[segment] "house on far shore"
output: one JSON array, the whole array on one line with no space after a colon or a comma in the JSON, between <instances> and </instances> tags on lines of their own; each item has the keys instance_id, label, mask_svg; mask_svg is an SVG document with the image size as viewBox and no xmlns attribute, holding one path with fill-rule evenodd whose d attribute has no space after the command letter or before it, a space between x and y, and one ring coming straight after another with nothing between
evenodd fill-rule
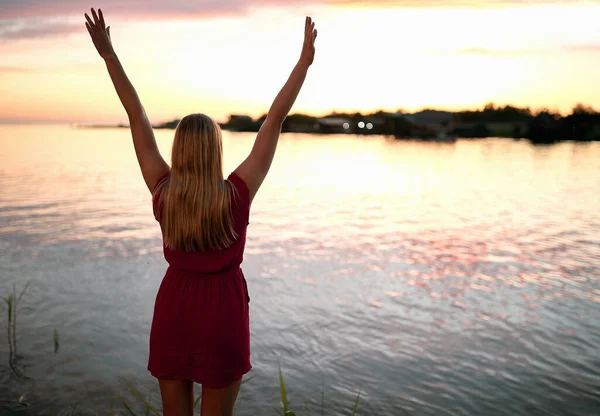
<instances>
[{"instance_id":1,"label":"house on far shore","mask_svg":"<svg viewBox=\"0 0 600 416\"><path fill-rule=\"evenodd\" d=\"M336 134L334 133L342 134L351 132L351 120L346 118L337 117L333 117L327 118L320 118L316 120L315 126L318 133L329 134Z\"/></svg>"},{"instance_id":2,"label":"house on far shore","mask_svg":"<svg viewBox=\"0 0 600 416\"><path fill-rule=\"evenodd\" d=\"M355 133L368 135L371 134L385 134L389 133L390 125L388 115L384 113L379 114L381 115L375 115L367 116L363 117L356 123L352 127Z\"/></svg>"},{"instance_id":3,"label":"house on far shore","mask_svg":"<svg viewBox=\"0 0 600 416\"><path fill-rule=\"evenodd\" d=\"M255 127L255 123L251 117L246 115L231 115L227 123L220 126L224 128L231 131L252 131L257 130Z\"/></svg>"},{"instance_id":4,"label":"house on far shore","mask_svg":"<svg viewBox=\"0 0 600 416\"><path fill-rule=\"evenodd\" d=\"M326 117L317 119L318 132L323 133L350 134L368 135L379 134L390 134L390 122L383 113L379 115L363 116L359 114L352 115L351 117Z\"/></svg>"},{"instance_id":5,"label":"house on far shore","mask_svg":"<svg viewBox=\"0 0 600 416\"><path fill-rule=\"evenodd\" d=\"M178 119L177 119L170 121L166 122L156 125L152 126L153 128L158 129L175 129L179 123L181 121Z\"/></svg>"},{"instance_id":6,"label":"house on far shore","mask_svg":"<svg viewBox=\"0 0 600 416\"><path fill-rule=\"evenodd\" d=\"M430 110L424 110L417 113L411 114L404 114L403 118L411 124L409 136L424 138L431 138L444 137L451 133L455 128L456 121L454 113L442 111Z\"/></svg>"},{"instance_id":7,"label":"house on far shore","mask_svg":"<svg viewBox=\"0 0 600 416\"><path fill-rule=\"evenodd\" d=\"M527 122L475 122L459 122L456 125L456 130L454 131L462 137L495 137L522 138L528 130L529 127Z\"/></svg>"}]
</instances>

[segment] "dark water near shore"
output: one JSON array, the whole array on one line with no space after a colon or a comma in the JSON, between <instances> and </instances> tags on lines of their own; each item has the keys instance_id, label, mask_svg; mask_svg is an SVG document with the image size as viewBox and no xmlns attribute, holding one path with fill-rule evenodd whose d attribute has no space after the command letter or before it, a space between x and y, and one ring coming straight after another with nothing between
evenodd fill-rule
<instances>
[{"instance_id":1,"label":"dark water near shore","mask_svg":"<svg viewBox=\"0 0 600 416\"><path fill-rule=\"evenodd\" d=\"M321 414L321 395L324 387L325 415L350 415L356 392L362 392L358 415L600 415L600 143L534 147L524 140L461 140L453 144L396 141L379 137L283 135L273 168L253 205L243 268L250 288L253 378L242 386L236 415L272 415L279 404L277 365L279 359L295 414ZM18 365L29 379L16 376L9 366L5 304L0 306L0 414L12 413L21 394L33 414L76 406L82 414L107 413L111 397L126 393L127 381L160 403L156 381L146 372L148 336L155 294L165 270L158 225L152 218L150 196L143 183L127 130L80 130L57 126L0 126L0 296L7 296L15 283L18 291L30 280L18 314ZM252 145L253 135L224 133L226 174L242 161ZM172 131L159 131L156 135L166 160L169 156ZM60 332L60 349L54 354L53 328Z\"/></svg>"}]
</instances>

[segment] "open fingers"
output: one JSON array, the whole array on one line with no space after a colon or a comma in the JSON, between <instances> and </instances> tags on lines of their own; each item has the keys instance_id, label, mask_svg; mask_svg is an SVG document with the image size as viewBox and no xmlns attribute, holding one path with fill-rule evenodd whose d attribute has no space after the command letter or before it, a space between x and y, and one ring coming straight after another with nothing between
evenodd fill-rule
<instances>
[{"instance_id":1,"label":"open fingers","mask_svg":"<svg viewBox=\"0 0 600 416\"><path fill-rule=\"evenodd\" d=\"M308 40L308 30L306 27L304 34L303 44L306 44Z\"/></svg>"},{"instance_id":2,"label":"open fingers","mask_svg":"<svg viewBox=\"0 0 600 416\"><path fill-rule=\"evenodd\" d=\"M313 35L315 24L311 17L307 17L306 19L305 26L305 36L304 40L306 44L313 41Z\"/></svg>"},{"instance_id":3,"label":"open fingers","mask_svg":"<svg viewBox=\"0 0 600 416\"><path fill-rule=\"evenodd\" d=\"M97 14L95 10L92 8L91 10L94 20L95 25L99 25L99 19Z\"/></svg>"},{"instance_id":4,"label":"open fingers","mask_svg":"<svg viewBox=\"0 0 600 416\"><path fill-rule=\"evenodd\" d=\"M94 24L86 12L84 15L87 21L87 23L89 26L88 30L89 29L90 30L96 26Z\"/></svg>"},{"instance_id":5,"label":"open fingers","mask_svg":"<svg viewBox=\"0 0 600 416\"><path fill-rule=\"evenodd\" d=\"M307 42L308 40L308 36L310 32L309 33L310 21L310 17L306 17L305 23L304 38L304 42Z\"/></svg>"},{"instance_id":6,"label":"open fingers","mask_svg":"<svg viewBox=\"0 0 600 416\"><path fill-rule=\"evenodd\" d=\"M317 31L315 28L315 24L316 23L312 22L309 28L307 35L307 40L311 45L314 44L317 35Z\"/></svg>"},{"instance_id":7,"label":"open fingers","mask_svg":"<svg viewBox=\"0 0 600 416\"><path fill-rule=\"evenodd\" d=\"M310 35L310 34L312 30L311 28L314 26L314 22L311 17L307 17L305 28L305 35Z\"/></svg>"},{"instance_id":8,"label":"open fingers","mask_svg":"<svg viewBox=\"0 0 600 416\"><path fill-rule=\"evenodd\" d=\"M98 11L100 24L102 29L106 29L105 23L102 11L100 8Z\"/></svg>"}]
</instances>

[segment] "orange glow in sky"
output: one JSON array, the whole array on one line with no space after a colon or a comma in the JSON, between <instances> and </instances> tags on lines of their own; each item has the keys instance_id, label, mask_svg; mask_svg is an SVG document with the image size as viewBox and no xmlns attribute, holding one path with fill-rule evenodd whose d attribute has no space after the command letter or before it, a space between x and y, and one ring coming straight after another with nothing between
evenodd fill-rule
<instances>
[{"instance_id":1,"label":"orange glow in sky","mask_svg":"<svg viewBox=\"0 0 600 416\"><path fill-rule=\"evenodd\" d=\"M153 123L168 120L193 112L204 112L224 122L230 113L263 114L288 76L300 52L305 14L312 14L318 26L317 57L293 111L322 115L331 111L411 110L429 107L454 110L481 106L489 102L556 109L566 113L578 102L600 108L600 3L594 1L525 7L503 7L497 2L488 8L452 7L453 1L442 2L445 8L418 9L418 2L386 2L370 6L370 2L304 6L273 7L277 1L265 1L258 7L238 13L217 12L188 18L160 12L139 20L109 5L103 8L116 50ZM101 59L96 53L83 24L87 3L62 18L53 18L50 23L79 25L73 30L21 35L10 34L5 28L17 21L12 10L0 14L0 121L119 122L127 120Z\"/></svg>"}]
</instances>

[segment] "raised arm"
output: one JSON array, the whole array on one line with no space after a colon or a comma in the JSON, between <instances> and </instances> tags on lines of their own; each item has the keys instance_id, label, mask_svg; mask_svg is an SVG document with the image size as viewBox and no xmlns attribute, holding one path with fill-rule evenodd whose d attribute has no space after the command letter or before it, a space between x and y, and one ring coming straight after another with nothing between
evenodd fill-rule
<instances>
[{"instance_id":1,"label":"raised arm","mask_svg":"<svg viewBox=\"0 0 600 416\"><path fill-rule=\"evenodd\" d=\"M121 102L127 112L135 150L145 183L151 191L160 178L169 171L169 167L160 154L151 125L135 89L129 80L113 48L110 36L110 27L106 27L101 9L97 13L92 9L93 22L86 12L85 17L87 21L86 27L99 54L104 60L114 86Z\"/></svg>"},{"instance_id":2,"label":"raised arm","mask_svg":"<svg viewBox=\"0 0 600 416\"><path fill-rule=\"evenodd\" d=\"M304 42L300 58L287 81L275 99L258 133L251 151L249 155L235 171L246 183L249 188L251 201L259 189L270 168L276 149L283 123L294 103L305 80L309 68L313 63L315 52L314 44L318 33L311 18L307 16L305 24Z\"/></svg>"}]
</instances>

